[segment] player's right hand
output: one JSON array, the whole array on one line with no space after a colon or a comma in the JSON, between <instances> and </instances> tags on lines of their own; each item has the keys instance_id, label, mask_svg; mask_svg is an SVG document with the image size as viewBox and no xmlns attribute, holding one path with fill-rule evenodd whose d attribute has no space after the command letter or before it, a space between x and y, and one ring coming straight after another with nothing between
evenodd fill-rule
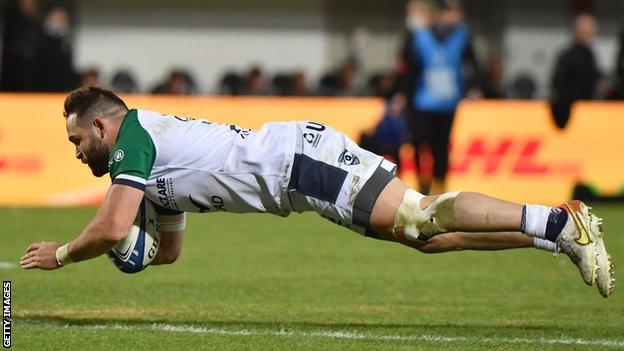
<instances>
[{"instance_id":1,"label":"player's right hand","mask_svg":"<svg viewBox=\"0 0 624 351\"><path fill-rule=\"evenodd\" d=\"M52 270L60 268L56 259L56 250L61 246L57 243L53 242L43 242L34 243L29 246L25 255L20 258L20 266L24 269L30 269L37 268L45 270Z\"/></svg>"}]
</instances>

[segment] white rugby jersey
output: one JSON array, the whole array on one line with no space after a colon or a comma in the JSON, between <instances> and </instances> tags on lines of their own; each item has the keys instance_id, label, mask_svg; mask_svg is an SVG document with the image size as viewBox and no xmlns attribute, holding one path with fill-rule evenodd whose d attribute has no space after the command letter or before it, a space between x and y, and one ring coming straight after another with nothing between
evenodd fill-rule
<instances>
[{"instance_id":1,"label":"white rugby jersey","mask_svg":"<svg viewBox=\"0 0 624 351\"><path fill-rule=\"evenodd\" d=\"M254 212L267 212L279 215L289 214L282 204L281 195L285 192L291 172L296 143L297 128L295 123L267 123L258 131L193 119L162 115L151 111L133 109L128 112L121 125L116 143L110 155L109 166L111 179L114 184L125 184L145 191L147 197L156 204L173 212L200 212L224 211L241 213Z\"/></svg>"}]
</instances>

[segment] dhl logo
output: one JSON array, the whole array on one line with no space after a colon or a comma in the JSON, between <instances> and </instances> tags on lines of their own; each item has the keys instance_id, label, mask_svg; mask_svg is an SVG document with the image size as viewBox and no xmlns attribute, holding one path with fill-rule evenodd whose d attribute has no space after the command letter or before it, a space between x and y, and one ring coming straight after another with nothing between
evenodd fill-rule
<instances>
[{"instance_id":1,"label":"dhl logo","mask_svg":"<svg viewBox=\"0 0 624 351\"><path fill-rule=\"evenodd\" d=\"M566 159L565 153L545 152L545 140L541 138L527 138L507 137L495 139L479 136L470 139L466 142L453 147L451 153L450 172L457 176L474 172L478 172L485 176L494 176L503 173L509 173L520 176L546 176L553 175L577 178L582 174L582 164L577 161Z\"/></svg>"},{"instance_id":2,"label":"dhl logo","mask_svg":"<svg viewBox=\"0 0 624 351\"><path fill-rule=\"evenodd\" d=\"M16 154L8 154L5 152L0 151L0 176L10 173L15 173L33 175L38 174L42 167L42 162L40 157L36 155ZM2 150L2 141L3 137L0 130L0 150Z\"/></svg>"}]
</instances>

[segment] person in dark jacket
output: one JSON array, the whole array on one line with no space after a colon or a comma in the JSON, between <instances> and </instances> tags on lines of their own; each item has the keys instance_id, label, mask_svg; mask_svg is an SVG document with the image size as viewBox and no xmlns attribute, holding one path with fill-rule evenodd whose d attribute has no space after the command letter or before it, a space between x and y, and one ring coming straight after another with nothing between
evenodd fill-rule
<instances>
[{"instance_id":1,"label":"person in dark jacket","mask_svg":"<svg viewBox=\"0 0 624 351\"><path fill-rule=\"evenodd\" d=\"M73 66L72 48L70 41L69 13L65 7L58 5L51 7L46 13L42 21L39 20L39 13L38 2L34 0L20 0L8 3L4 8L4 22L2 66L0 81L0 90L9 91L54 92L65 92L76 88L79 83L78 76Z\"/></svg>"},{"instance_id":2,"label":"person in dark jacket","mask_svg":"<svg viewBox=\"0 0 624 351\"><path fill-rule=\"evenodd\" d=\"M619 52L616 61L616 66L615 70L616 74L616 81L614 89L612 94L612 98L615 99L624 100L624 30L623 28L620 35L619 48Z\"/></svg>"},{"instance_id":3,"label":"person in dark jacket","mask_svg":"<svg viewBox=\"0 0 624 351\"><path fill-rule=\"evenodd\" d=\"M576 17L572 28L573 42L560 53L556 61L552 83L551 109L555 123L558 127L563 129L567 125L573 103L578 100L590 100L597 97L601 75L591 46L596 33L596 25L594 16L584 13Z\"/></svg>"},{"instance_id":4,"label":"person in dark jacket","mask_svg":"<svg viewBox=\"0 0 624 351\"><path fill-rule=\"evenodd\" d=\"M468 29L463 23L462 14L459 1L437 1L433 24L407 34L403 48L399 70L400 78L399 89L403 91L408 98L407 109L408 113L407 124L412 136L412 142L415 149L415 159L421 192L435 194L444 193L445 181L448 169L448 158L451 129L458 104L466 93L473 97L477 97L481 94L477 88L480 84L479 70ZM433 160L433 179L423 174L421 164L422 154L428 146ZM470 74L473 80L467 79Z\"/></svg>"},{"instance_id":5,"label":"person in dark jacket","mask_svg":"<svg viewBox=\"0 0 624 351\"><path fill-rule=\"evenodd\" d=\"M41 39L38 46L38 57L36 70L38 83L36 91L53 92L65 92L70 91L77 87L80 82L80 78L73 65L73 49L71 44L69 18L69 12L64 6L53 6L46 14L42 26L41 35Z\"/></svg>"},{"instance_id":6,"label":"person in dark jacket","mask_svg":"<svg viewBox=\"0 0 624 351\"><path fill-rule=\"evenodd\" d=\"M40 26L38 21L39 11L38 2L34 0L15 0L7 2L3 7L2 12L3 21L2 50L0 81L0 90L7 91L34 91L37 86L37 75L35 71L38 57L38 47L40 40Z\"/></svg>"}]
</instances>

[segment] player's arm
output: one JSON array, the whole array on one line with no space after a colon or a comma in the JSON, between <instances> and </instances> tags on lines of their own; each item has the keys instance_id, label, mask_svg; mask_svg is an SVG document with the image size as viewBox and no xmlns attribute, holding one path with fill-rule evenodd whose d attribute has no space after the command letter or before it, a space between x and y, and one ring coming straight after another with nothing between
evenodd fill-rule
<instances>
[{"instance_id":1,"label":"player's arm","mask_svg":"<svg viewBox=\"0 0 624 351\"><path fill-rule=\"evenodd\" d=\"M183 237L185 229L186 213L182 213L180 214L171 214L167 215L163 214L159 214L159 218L161 239L157 254L149 265L155 265L170 264L175 262L181 253L183 242Z\"/></svg>"},{"instance_id":2,"label":"player's arm","mask_svg":"<svg viewBox=\"0 0 624 351\"><path fill-rule=\"evenodd\" d=\"M113 184L109 189L104 200L95 217L76 238L60 249L59 243L49 242L34 243L28 247L27 252L20 260L21 267L25 269L37 268L50 270L59 268L57 257L62 261L76 262L91 259L106 253L118 242L126 236L133 223L144 195L144 191L130 186L119 184Z\"/></svg>"}]
</instances>

